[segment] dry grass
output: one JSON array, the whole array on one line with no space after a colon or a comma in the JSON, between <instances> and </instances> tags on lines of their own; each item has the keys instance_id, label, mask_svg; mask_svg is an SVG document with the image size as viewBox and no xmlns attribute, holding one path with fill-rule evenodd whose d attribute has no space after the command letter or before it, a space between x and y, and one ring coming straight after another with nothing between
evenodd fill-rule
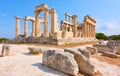
<instances>
[{"instance_id":1,"label":"dry grass","mask_svg":"<svg viewBox=\"0 0 120 76\"><path fill-rule=\"evenodd\" d=\"M116 66L120 67L120 58L113 58L102 56L91 56L98 59L101 61L104 61L109 63L111 64L118 65Z\"/></svg>"},{"instance_id":2,"label":"dry grass","mask_svg":"<svg viewBox=\"0 0 120 76\"><path fill-rule=\"evenodd\" d=\"M96 44L98 42L96 41L94 42L90 42L78 43L69 44L63 45L58 45L46 44L18 44L21 45L25 45L32 46L30 45L35 46L44 46L49 47L60 48L64 49L65 48L70 48L74 47L87 45L90 44Z\"/></svg>"}]
</instances>

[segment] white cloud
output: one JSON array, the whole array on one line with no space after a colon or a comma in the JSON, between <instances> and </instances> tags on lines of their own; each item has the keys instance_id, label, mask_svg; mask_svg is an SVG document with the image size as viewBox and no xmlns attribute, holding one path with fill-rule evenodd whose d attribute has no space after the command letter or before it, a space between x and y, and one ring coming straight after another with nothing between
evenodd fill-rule
<instances>
[{"instance_id":1,"label":"white cloud","mask_svg":"<svg viewBox=\"0 0 120 76\"><path fill-rule=\"evenodd\" d=\"M6 16L8 15L2 12L0 12L0 16Z\"/></svg>"},{"instance_id":2,"label":"white cloud","mask_svg":"<svg viewBox=\"0 0 120 76\"><path fill-rule=\"evenodd\" d=\"M100 21L102 20L98 20L97 23L96 31L98 32L102 32L106 34L107 35L115 35L120 34L120 20L116 20L105 22L104 20Z\"/></svg>"},{"instance_id":3,"label":"white cloud","mask_svg":"<svg viewBox=\"0 0 120 76\"><path fill-rule=\"evenodd\" d=\"M114 29L120 28L120 21L112 21L110 22L106 22L105 25L108 29L113 29L116 28Z\"/></svg>"}]
</instances>

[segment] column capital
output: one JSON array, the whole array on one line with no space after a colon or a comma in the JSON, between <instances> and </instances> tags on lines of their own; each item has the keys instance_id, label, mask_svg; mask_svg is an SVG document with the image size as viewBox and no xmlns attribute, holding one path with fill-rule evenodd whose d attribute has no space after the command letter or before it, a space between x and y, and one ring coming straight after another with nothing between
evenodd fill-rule
<instances>
[{"instance_id":1,"label":"column capital","mask_svg":"<svg viewBox=\"0 0 120 76\"><path fill-rule=\"evenodd\" d=\"M50 14L52 14L56 13L55 7L54 9L53 7L50 11Z\"/></svg>"},{"instance_id":2,"label":"column capital","mask_svg":"<svg viewBox=\"0 0 120 76\"><path fill-rule=\"evenodd\" d=\"M25 18L23 20L27 21L29 19Z\"/></svg>"},{"instance_id":3,"label":"column capital","mask_svg":"<svg viewBox=\"0 0 120 76\"><path fill-rule=\"evenodd\" d=\"M72 18L77 18L77 15L73 15Z\"/></svg>"},{"instance_id":4,"label":"column capital","mask_svg":"<svg viewBox=\"0 0 120 76\"><path fill-rule=\"evenodd\" d=\"M21 19L21 17L17 16L14 17L17 19Z\"/></svg>"}]
</instances>

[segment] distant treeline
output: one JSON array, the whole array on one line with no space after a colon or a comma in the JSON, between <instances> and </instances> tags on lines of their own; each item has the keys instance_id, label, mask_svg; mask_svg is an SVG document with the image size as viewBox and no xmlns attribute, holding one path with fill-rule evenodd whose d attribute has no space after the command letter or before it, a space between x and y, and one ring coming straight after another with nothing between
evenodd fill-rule
<instances>
[{"instance_id":1,"label":"distant treeline","mask_svg":"<svg viewBox=\"0 0 120 76\"><path fill-rule=\"evenodd\" d=\"M7 38L0 38L0 42L6 42L10 40Z\"/></svg>"},{"instance_id":2,"label":"distant treeline","mask_svg":"<svg viewBox=\"0 0 120 76\"><path fill-rule=\"evenodd\" d=\"M120 40L120 35L116 35L108 36L103 33L96 33L96 38L100 40Z\"/></svg>"}]
</instances>

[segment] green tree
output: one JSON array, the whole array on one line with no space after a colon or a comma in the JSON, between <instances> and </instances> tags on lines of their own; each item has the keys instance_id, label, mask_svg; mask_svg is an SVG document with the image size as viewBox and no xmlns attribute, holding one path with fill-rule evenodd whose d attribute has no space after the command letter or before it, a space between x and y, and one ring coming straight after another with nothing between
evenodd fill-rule
<instances>
[{"instance_id":1,"label":"green tree","mask_svg":"<svg viewBox=\"0 0 120 76\"><path fill-rule=\"evenodd\" d=\"M96 33L96 38L99 39L104 40L108 40L108 36L103 33Z\"/></svg>"},{"instance_id":2,"label":"green tree","mask_svg":"<svg viewBox=\"0 0 120 76\"><path fill-rule=\"evenodd\" d=\"M0 38L0 42L5 42L10 40L6 38Z\"/></svg>"},{"instance_id":3,"label":"green tree","mask_svg":"<svg viewBox=\"0 0 120 76\"><path fill-rule=\"evenodd\" d=\"M111 40L120 40L120 35L117 35L109 37Z\"/></svg>"}]
</instances>

